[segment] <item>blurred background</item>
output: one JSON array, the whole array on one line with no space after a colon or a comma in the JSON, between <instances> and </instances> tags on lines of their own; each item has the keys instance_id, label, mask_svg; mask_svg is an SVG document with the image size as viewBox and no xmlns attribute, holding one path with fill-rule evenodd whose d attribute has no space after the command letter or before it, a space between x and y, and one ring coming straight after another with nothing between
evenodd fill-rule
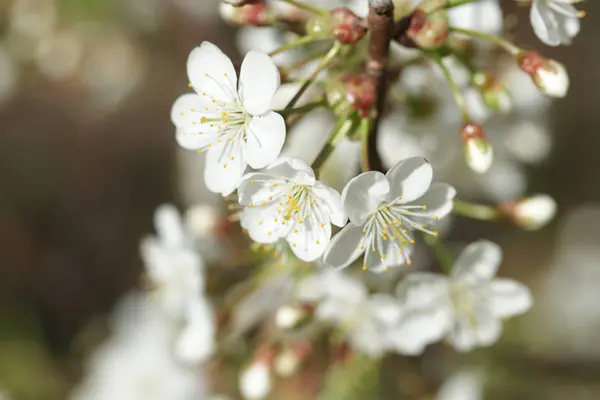
<instances>
[{"instance_id":1,"label":"blurred background","mask_svg":"<svg viewBox=\"0 0 600 400\"><path fill-rule=\"evenodd\" d=\"M182 206L213 199L194 189L196 175L188 176L177 147L168 113L175 98L187 89L185 61L190 50L204 40L215 42L235 61L241 61L235 45L235 30L220 19L216 0L0 0L0 400L4 389L15 399L63 399L80 376L81 351L98 317L106 314L121 295L138 283L142 267L138 252L139 238L152 231L152 214L157 205L168 201ZM600 102L599 2L583 2L587 15L582 24L582 31L570 47L546 48L532 34L526 9L520 9L510 0L502 1L507 17L520 19L514 30L518 43L564 62L571 74L571 89L567 98L553 103L544 118L553 143L545 162L527 166L528 193L548 193L556 199L560 210L553 224L540 232L526 233L508 225L456 220L452 236L458 245L482 237L498 241L505 250L505 261L499 274L523 281L532 288L536 301L533 310L510 326L500 345L459 358L461 364L486 366L486 398L509 399L549 398L600 399L600 192L597 150L600 146L598 106ZM530 144L516 141L516 149Z\"/></svg>"}]
</instances>

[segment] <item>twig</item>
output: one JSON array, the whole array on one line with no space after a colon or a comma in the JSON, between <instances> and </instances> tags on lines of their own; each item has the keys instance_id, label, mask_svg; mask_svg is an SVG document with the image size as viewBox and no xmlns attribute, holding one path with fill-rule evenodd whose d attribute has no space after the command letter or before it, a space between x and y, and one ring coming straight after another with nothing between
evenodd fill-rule
<instances>
[{"instance_id":1,"label":"twig","mask_svg":"<svg viewBox=\"0 0 600 400\"><path fill-rule=\"evenodd\" d=\"M367 145L367 166L369 170L380 171L385 170L377 149L378 131L380 118L384 108L387 93L386 76L386 70L388 62L390 43L395 32L394 19L394 5L392 0L369 0L369 12L367 20L371 33L369 47L369 56L366 65L366 73L373 83L373 90L376 95L372 116L373 121L366 141Z\"/></svg>"}]
</instances>

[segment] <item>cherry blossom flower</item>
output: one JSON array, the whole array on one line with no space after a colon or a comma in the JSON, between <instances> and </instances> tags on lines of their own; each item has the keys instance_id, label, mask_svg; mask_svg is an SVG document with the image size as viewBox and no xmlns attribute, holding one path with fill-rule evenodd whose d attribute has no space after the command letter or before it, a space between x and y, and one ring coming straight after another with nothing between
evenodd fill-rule
<instances>
[{"instance_id":1,"label":"cherry blossom flower","mask_svg":"<svg viewBox=\"0 0 600 400\"><path fill-rule=\"evenodd\" d=\"M170 205L162 205L155 212L155 224L158 236L147 238L141 244L141 254L147 270L148 278L155 289L154 296L165 314L170 318L183 324L183 329L176 345L176 351L181 360L193 363L201 362L208 358L214 350L215 327L211 308L203 294L204 290L203 263L200 256L191 245L191 240L183 227L181 217L175 208Z\"/></svg>"},{"instance_id":2,"label":"cherry blossom flower","mask_svg":"<svg viewBox=\"0 0 600 400\"><path fill-rule=\"evenodd\" d=\"M252 51L247 54L242 64L238 84L236 72L230 59L214 45L208 42L204 42L190 53L187 64L190 85L196 93L184 95L177 99L171 111L171 118L177 129L177 141L184 148L207 152L205 174L206 185L211 191L227 195L235 190L247 165L257 169L265 167L278 157L284 142L286 129L283 117L270 109L271 101L280 83L280 79L278 69L269 56L260 52Z\"/></svg>"},{"instance_id":3,"label":"cherry blossom flower","mask_svg":"<svg viewBox=\"0 0 600 400\"><path fill-rule=\"evenodd\" d=\"M343 210L339 193L316 180L312 169L304 162L298 159L282 157L264 170L244 176L238 190L239 203L244 207L241 217L241 225L247 229L250 236L256 242L268 244L276 242L278 239L285 238L298 258L305 261L313 261L320 257L328 246L331 235L331 224L342 226L346 223L347 217Z\"/></svg>"},{"instance_id":4,"label":"cherry blossom flower","mask_svg":"<svg viewBox=\"0 0 600 400\"><path fill-rule=\"evenodd\" d=\"M70 400L112 400L117 399L140 400L160 400L169 398L191 400L205 397L206 387L203 376L193 369L178 362L172 351L173 341L177 333L176 327L167 319L156 301L148 298L142 293L134 292L122 298L111 318L111 337L94 352L87 365L85 378L71 393Z\"/></svg>"},{"instance_id":5,"label":"cherry blossom flower","mask_svg":"<svg viewBox=\"0 0 600 400\"><path fill-rule=\"evenodd\" d=\"M393 296L382 294L369 295L365 284L361 281L339 272L330 270L325 270L320 273L312 275L302 280L297 288L296 297L302 302L316 303L315 316L318 320L333 322L338 328L344 332L346 339L353 348L362 353L374 357L378 357L390 350L389 337L391 330L400 320L402 313L402 307Z\"/></svg>"},{"instance_id":6,"label":"cherry blossom flower","mask_svg":"<svg viewBox=\"0 0 600 400\"><path fill-rule=\"evenodd\" d=\"M580 23L579 19L585 15L583 11L578 11L572 4L579 0L533 0L530 15L530 21L535 33L541 41L550 46L568 45L579 32L580 28Z\"/></svg>"},{"instance_id":7,"label":"cherry blossom flower","mask_svg":"<svg viewBox=\"0 0 600 400\"><path fill-rule=\"evenodd\" d=\"M529 289L523 285L512 280L503 278L493 279L501 260L501 249L496 244L482 240L466 247L455 263L449 277L441 274L419 272L411 274L398 285L397 293L405 309L404 317L400 325L405 332L410 331L416 334L425 332L430 342L434 342L446 337L457 351L470 351L476 347L493 345L499 338L502 330L502 319L524 313L532 306L532 299Z\"/></svg>"},{"instance_id":8,"label":"cherry blossom flower","mask_svg":"<svg viewBox=\"0 0 600 400\"><path fill-rule=\"evenodd\" d=\"M375 272L381 272L391 267L413 263L410 259L411 245L415 243L411 231L418 230L428 234L438 235L425 227L449 214L452 209L455 189L446 184L436 183L431 185L432 169L427 160L421 157L413 157L400 162L385 175L379 172L365 172L351 180L342 192L342 203L350 221L334 238L324 255L324 262L331 267L338 269L345 268L364 253L363 269L368 269Z\"/></svg>"}]
</instances>

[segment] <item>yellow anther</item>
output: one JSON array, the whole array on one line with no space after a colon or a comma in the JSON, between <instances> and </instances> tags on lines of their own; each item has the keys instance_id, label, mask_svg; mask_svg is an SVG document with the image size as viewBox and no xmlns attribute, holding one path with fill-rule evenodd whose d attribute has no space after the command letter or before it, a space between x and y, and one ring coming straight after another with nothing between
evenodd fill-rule
<instances>
[{"instance_id":1,"label":"yellow anther","mask_svg":"<svg viewBox=\"0 0 600 400\"><path fill-rule=\"evenodd\" d=\"M269 196L268 199L269 201L273 200L272 196Z\"/></svg>"},{"instance_id":2,"label":"yellow anther","mask_svg":"<svg viewBox=\"0 0 600 400\"><path fill-rule=\"evenodd\" d=\"M325 224L321 224L321 226L320 224L321 228L324 228Z\"/></svg>"},{"instance_id":3,"label":"yellow anther","mask_svg":"<svg viewBox=\"0 0 600 400\"><path fill-rule=\"evenodd\" d=\"M316 240L316 243L317 245L321 243L320 242L319 240Z\"/></svg>"},{"instance_id":4,"label":"yellow anther","mask_svg":"<svg viewBox=\"0 0 600 400\"><path fill-rule=\"evenodd\" d=\"M294 229L294 233L298 233L300 231L298 229Z\"/></svg>"},{"instance_id":5,"label":"yellow anther","mask_svg":"<svg viewBox=\"0 0 600 400\"><path fill-rule=\"evenodd\" d=\"M438 235L438 232L433 232L433 236L438 237L439 233Z\"/></svg>"},{"instance_id":6,"label":"yellow anther","mask_svg":"<svg viewBox=\"0 0 600 400\"><path fill-rule=\"evenodd\" d=\"M360 245L360 249L363 250L364 250L364 245Z\"/></svg>"},{"instance_id":7,"label":"yellow anther","mask_svg":"<svg viewBox=\"0 0 600 400\"><path fill-rule=\"evenodd\" d=\"M265 202L261 202L261 206L266 206L266 203Z\"/></svg>"},{"instance_id":8,"label":"yellow anther","mask_svg":"<svg viewBox=\"0 0 600 400\"><path fill-rule=\"evenodd\" d=\"M268 236L271 236L272 234L273 233L269 231L268 234Z\"/></svg>"},{"instance_id":9,"label":"yellow anther","mask_svg":"<svg viewBox=\"0 0 600 400\"><path fill-rule=\"evenodd\" d=\"M250 202L249 207L254 207L254 205L255 204L251 203Z\"/></svg>"},{"instance_id":10,"label":"yellow anther","mask_svg":"<svg viewBox=\"0 0 600 400\"><path fill-rule=\"evenodd\" d=\"M271 186L276 187L277 187L277 184L274 184Z\"/></svg>"},{"instance_id":11,"label":"yellow anther","mask_svg":"<svg viewBox=\"0 0 600 400\"><path fill-rule=\"evenodd\" d=\"M278 222L278 218L274 218L274 222Z\"/></svg>"},{"instance_id":12,"label":"yellow anther","mask_svg":"<svg viewBox=\"0 0 600 400\"><path fill-rule=\"evenodd\" d=\"M436 221L440 219L439 218L438 216L434 216L434 220Z\"/></svg>"},{"instance_id":13,"label":"yellow anther","mask_svg":"<svg viewBox=\"0 0 600 400\"><path fill-rule=\"evenodd\" d=\"M227 164L226 162L223 166L223 168L227 168Z\"/></svg>"},{"instance_id":14,"label":"yellow anther","mask_svg":"<svg viewBox=\"0 0 600 400\"><path fill-rule=\"evenodd\" d=\"M407 264L410 265L412 264L412 260L407 260Z\"/></svg>"},{"instance_id":15,"label":"yellow anther","mask_svg":"<svg viewBox=\"0 0 600 400\"><path fill-rule=\"evenodd\" d=\"M261 225L265 222L262 220L261 220L259 221L259 225Z\"/></svg>"},{"instance_id":16,"label":"yellow anther","mask_svg":"<svg viewBox=\"0 0 600 400\"><path fill-rule=\"evenodd\" d=\"M372 249L372 252L376 252L376 248L374 246Z\"/></svg>"},{"instance_id":17,"label":"yellow anther","mask_svg":"<svg viewBox=\"0 0 600 400\"><path fill-rule=\"evenodd\" d=\"M416 242L414 240L410 240L410 243L413 244Z\"/></svg>"},{"instance_id":18,"label":"yellow anther","mask_svg":"<svg viewBox=\"0 0 600 400\"><path fill-rule=\"evenodd\" d=\"M247 232L248 234L248 229L244 228L242 228L242 232L246 234Z\"/></svg>"},{"instance_id":19,"label":"yellow anther","mask_svg":"<svg viewBox=\"0 0 600 400\"><path fill-rule=\"evenodd\" d=\"M207 73L205 73L205 77L208 77L210 75Z\"/></svg>"},{"instance_id":20,"label":"yellow anther","mask_svg":"<svg viewBox=\"0 0 600 400\"><path fill-rule=\"evenodd\" d=\"M224 76L227 77L229 75L226 73L224 73Z\"/></svg>"},{"instance_id":21,"label":"yellow anther","mask_svg":"<svg viewBox=\"0 0 600 400\"><path fill-rule=\"evenodd\" d=\"M365 265L363 265L362 270L365 271L367 270L367 266Z\"/></svg>"},{"instance_id":22,"label":"yellow anther","mask_svg":"<svg viewBox=\"0 0 600 400\"><path fill-rule=\"evenodd\" d=\"M362 232L365 233L367 232L366 228L363 228Z\"/></svg>"},{"instance_id":23,"label":"yellow anther","mask_svg":"<svg viewBox=\"0 0 600 400\"><path fill-rule=\"evenodd\" d=\"M423 210L427 210L427 206L425 205L422 206Z\"/></svg>"},{"instance_id":24,"label":"yellow anther","mask_svg":"<svg viewBox=\"0 0 600 400\"><path fill-rule=\"evenodd\" d=\"M385 260L386 258L385 254L384 256L383 254L381 257L381 260Z\"/></svg>"},{"instance_id":25,"label":"yellow anther","mask_svg":"<svg viewBox=\"0 0 600 400\"><path fill-rule=\"evenodd\" d=\"M191 88L193 88L193 84L192 83L188 83L188 87Z\"/></svg>"},{"instance_id":26,"label":"yellow anther","mask_svg":"<svg viewBox=\"0 0 600 400\"><path fill-rule=\"evenodd\" d=\"M251 184L255 184L257 182L255 180L251 180Z\"/></svg>"},{"instance_id":27,"label":"yellow anther","mask_svg":"<svg viewBox=\"0 0 600 400\"><path fill-rule=\"evenodd\" d=\"M296 248L294 247L298 246L294 243L292 245L292 247Z\"/></svg>"}]
</instances>

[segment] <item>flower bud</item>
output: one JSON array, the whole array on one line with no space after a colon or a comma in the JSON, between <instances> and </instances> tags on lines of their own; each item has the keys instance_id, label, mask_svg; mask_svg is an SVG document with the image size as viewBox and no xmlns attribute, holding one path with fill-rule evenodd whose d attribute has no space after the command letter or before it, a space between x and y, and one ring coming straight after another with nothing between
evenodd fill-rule
<instances>
[{"instance_id":1,"label":"flower bud","mask_svg":"<svg viewBox=\"0 0 600 400\"><path fill-rule=\"evenodd\" d=\"M305 312L301 309L288 305L284 305L277 310L275 317L275 323L278 328L283 330L287 329L291 329L295 327L303 318L305 316Z\"/></svg>"},{"instance_id":2,"label":"flower bud","mask_svg":"<svg viewBox=\"0 0 600 400\"><path fill-rule=\"evenodd\" d=\"M399 42L404 45L410 47L416 47L422 49L433 49L438 47L444 43L448 36L448 16L446 10L441 10L428 14L420 8L415 11L411 18L409 27L403 37L398 38Z\"/></svg>"},{"instance_id":3,"label":"flower bud","mask_svg":"<svg viewBox=\"0 0 600 400\"><path fill-rule=\"evenodd\" d=\"M565 67L559 62L549 59L543 57L536 52L532 51L528 51L519 55L517 59L519 66L522 70L530 75L534 83L540 91L549 96L554 97L565 97L569 87L569 77Z\"/></svg>"},{"instance_id":4,"label":"flower bud","mask_svg":"<svg viewBox=\"0 0 600 400\"><path fill-rule=\"evenodd\" d=\"M363 74L350 74L342 76L338 79L331 79L328 87L326 91L326 98L336 116L346 115L352 111L357 111L362 117L366 117L373 107L376 96L373 80Z\"/></svg>"},{"instance_id":5,"label":"flower bud","mask_svg":"<svg viewBox=\"0 0 600 400\"><path fill-rule=\"evenodd\" d=\"M238 384L241 395L246 400L261 400L266 398L272 390L272 385L270 373L270 367L273 357L273 349L266 347L258 350L254 359L250 365L244 370L240 376Z\"/></svg>"},{"instance_id":6,"label":"flower bud","mask_svg":"<svg viewBox=\"0 0 600 400\"><path fill-rule=\"evenodd\" d=\"M289 377L294 375L298 370L300 365L300 361L294 352L290 349L286 349L278 354L279 355L275 358L274 365L275 372L280 376L285 377Z\"/></svg>"},{"instance_id":7,"label":"flower bud","mask_svg":"<svg viewBox=\"0 0 600 400\"><path fill-rule=\"evenodd\" d=\"M478 173L485 173L491 166L493 159L493 149L490 142L488 140L484 135L482 125L471 123L464 126L461 134L461 138L463 142L464 154L467 165L474 171Z\"/></svg>"},{"instance_id":8,"label":"flower bud","mask_svg":"<svg viewBox=\"0 0 600 400\"><path fill-rule=\"evenodd\" d=\"M244 25L263 26L268 24L272 16L271 15L264 0L259 0L246 3L242 0L240 3L241 6L229 4L228 2L221 3L219 8L221 17L227 22L233 25Z\"/></svg>"},{"instance_id":9,"label":"flower bud","mask_svg":"<svg viewBox=\"0 0 600 400\"><path fill-rule=\"evenodd\" d=\"M473 74L472 81L473 85L477 88L481 95L485 106L491 110L502 113L508 113L512 107L512 100L509 93L504 86L495 78L483 72L480 71Z\"/></svg>"},{"instance_id":10,"label":"flower bud","mask_svg":"<svg viewBox=\"0 0 600 400\"><path fill-rule=\"evenodd\" d=\"M356 43L362 39L367 32L367 27L365 21L357 16L354 12L347 8L335 8L331 13L333 20L333 34L338 41L344 44L351 44Z\"/></svg>"},{"instance_id":11,"label":"flower bud","mask_svg":"<svg viewBox=\"0 0 600 400\"><path fill-rule=\"evenodd\" d=\"M500 206L501 211L510 218L523 229L528 230L537 230L543 227L552 220L556 213L556 203L553 198L547 195L538 195L526 198L514 202L506 202Z\"/></svg>"}]
</instances>

